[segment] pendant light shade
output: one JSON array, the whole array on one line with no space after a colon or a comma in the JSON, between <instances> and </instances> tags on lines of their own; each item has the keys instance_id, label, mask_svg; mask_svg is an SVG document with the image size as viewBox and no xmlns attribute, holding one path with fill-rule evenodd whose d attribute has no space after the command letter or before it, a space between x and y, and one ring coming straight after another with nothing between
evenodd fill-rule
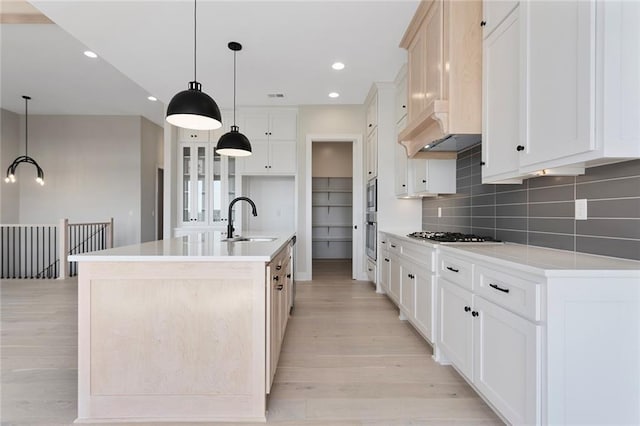
<instances>
[{"instance_id":1,"label":"pendant light shade","mask_svg":"<svg viewBox=\"0 0 640 426\"><path fill-rule=\"evenodd\" d=\"M216 147L216 152L222 155L233 156L247 156L252 155L252 150L250 142L246 136L240 132L235 120L236 104L236 52L242 49L242 44L235 42L230 42L228 45L229 49L234 52L234 108L234 123L231 127L231 131L223 135L219 140Z\"/></svg>"},{"instance_id":2,"label":"pendant light shade","mask_svg":"<svg viewBox=\"0 0 640 426\"><path fill-rule=\"evenodd\" d=\"M222 125L221 113L217 104L210 96L203 92L201 84L197 81L196 76L197 53L196 49L197 43L197 17L196 0L194 0L194 77L193 81L189 82L188 89L180 92L173 97L168 106L166 120L171 124L183 128L201 130L212 130L220 128Z\"/></svg>"},{"instance_id":3,"label":"pendant light shade","mask_svg":"<svg viewBox=\"0 0 640 426\"><path fill-rule=\"evenodd\" d=\"M17 157L9 166L6 173L5 182L10 183L16 182L15 172L18 166L23 163L35 165L37 174L35 181L41 185L44 185L44 174L43 170L34 159L28 156L28 102L31 98L28 96L22 96L25 101L25 155Z\"/></svg>"}]
</instances>

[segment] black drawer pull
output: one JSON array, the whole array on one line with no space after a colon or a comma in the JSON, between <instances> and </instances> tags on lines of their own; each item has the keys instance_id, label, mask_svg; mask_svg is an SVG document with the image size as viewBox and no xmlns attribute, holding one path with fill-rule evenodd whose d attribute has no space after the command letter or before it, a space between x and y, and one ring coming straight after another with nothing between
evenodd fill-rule
<instances>
[{"instance_id":1,"label":"black drawer pull","mask_svg":"<svg viewBox=\"0 0 640 426\"><path fill-rule=\"evenodd\" d=\"M448 267L450 266L446 267L446 269L456 273L460 272L459 271L459 270L452 267Z\"/></svg>"},{"instance_id":2,"label":"black drawer pull","mask_svg":"<svg viewBox=\"0 0 640 426\"><path fill-rule=\"evenodd\" d=\"M279 276L275 276L274 275L273 280L277 282L278 280L279 282Z\"/></svg>"},{"instance_id":3,"label":"black drawer pull","mask_svg":"<svg viewBox=\"0 0 640 426\"><path fill-rule=\"evenodd\" d=\"M469 306L465 306L464 309L465 312L467 312L471 311L471 308Z\"/></svg>"},{"instance_id":4,"label":"black drawer pull","mask_svg":"<svg viewBox=\"0 0 640 426\"><path fill-rule=\"evenodd\" d=\"M391 244L392 249L393 248L396 248L396 245Z\"/></svg>"},{"instance_id":5,"label":"black drawer pull","mask_svg":"<svg viewBox=\"0 0 640 426\"><path fill-rule=\"evenodd\" d=\"M287 274L286 276L287 278L291 278L291 274Z\"/></svg>"},{"instance_id":6,"label":"black drawer pull","mask_svg":"<svg viewBox=\"0 0 640 426\"><path fill-rule=\"evenodd\" d=\"M502 288L495 284L492 283L488 285L490 286L490 287L495 289L496 290L506 293L509 293L510 290L508 289Z\"/></svg>"},{"instance_id":7,"label":"black drawer pull","mask_svg":"<svg viewBox=\"0 0 640 426\"><path fill-rule=\"evenodd\" d=\"M383 259L387 262L391 261L387 258Z\"/></svg>"},{"instance_id":8,"label":"black drawer pull","mask_svg":"<svg viewBox=\"0 0 640 426\"><path fill-rule=\"evenodd\" d=\"M275 269L279 271L280 269L281 271L282 267L281 265L277 265Z\"/></svg>"},{"instance_id":9,"label":"black drawer pull","mask_svg":"<svg viewBox=\"0 0 640 426\"><path fill-rule=\"evenodd\" d=\"M381 241L381 244L386 244L386 241Z\"/></svg>"},{"instance_id":10,"label":"black drawer pull","mask_svg":"<svg viewBox=\"0 0 640 426\"><path fill-rule=\"evenodd\" d=\"M479 315L480 314L476 311L473 311L472 314L473 317L478 317Z\"/></svg>"},{"instance_id":11,"label":"black drawer pull","mask_svg":"<svg viewBox=\"0 0 640 426\"><path fill-rule=\"evenodd\" d=\"M283 284L279 284L281 285L276 286L276 289L280 291L283 289L284 285Z\"/></svg>"}]
</instances>

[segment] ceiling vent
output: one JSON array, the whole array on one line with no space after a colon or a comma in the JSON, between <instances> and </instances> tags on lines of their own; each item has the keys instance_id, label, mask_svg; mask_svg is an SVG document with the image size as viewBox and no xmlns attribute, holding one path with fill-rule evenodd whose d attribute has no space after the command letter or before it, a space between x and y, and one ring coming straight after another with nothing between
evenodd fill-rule
<instances>
[{"instance_id":1,"label":"ceiling vent","mask_svg":"<svg viewBox=\"0 0 640 426\"><path fill-rule=\"evenodd\" d=\"M269 99L270 98L284 98L284 94L280 93L271 93L267 95Z\"/></svg>"}]
</instances>

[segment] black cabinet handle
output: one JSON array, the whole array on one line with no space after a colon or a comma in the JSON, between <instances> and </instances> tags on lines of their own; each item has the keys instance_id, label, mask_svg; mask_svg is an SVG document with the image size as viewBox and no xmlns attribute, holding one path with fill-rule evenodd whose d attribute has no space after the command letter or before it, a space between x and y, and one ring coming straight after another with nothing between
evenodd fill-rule
<instances>
[{"instance_id":1,"label":"black cabinet handle","mask_svg":"<svg viewBox=\"0 0 640 426\"><path fill-rule=\"evenodd\" d=\"M402 108L405 109L406 107L406 105L402 105Z\"/></svg>"},{"instance_id":2,"label":"black cabinet handle","mask_svg":"<svg viewBox=\"0 0 640 426\"><path fill-rule=\"evenodd\" d=\"M485 164L484 160L483 162L482 160L480 163L480 166L484 166Z\"/></svg>"},{"instance_id":3,"label":"black cabinet handle","mask_svg":"<svg viewBox=\"0 0 640 426\"><path fill-rule=\"evenodd\" d=\"M282 266L281 265L277 265L275 269L279 271L280 269L281 271Z\"/></svg>"},{"instance_id":4,"label":"black cabinet handle","mask_svg":"<svg viewBox=\"0 0 640 426\"><path fill-rule=\"evenodd\" d=\"M276 289L280 291L283 289L284 285L283 284L279 284L281 285L276 286Z\"/></svg>"},{"instance_id":5,"label":"black cabinet handle","mask_svg":"<svg viewBox=\"0 0 640 426\"><path fill-rule=\"evenodd\" d=\"M422 182L422 183L426 183L427 181L423 179Z\"/></svg>"},{"instance_id":6,"label":"black cabinet handle","mask_svg":"<svg viewBox=\"0 0 640 426\"><path fill-rule=\"evenodd\" d=\"M473 311L472 314L473 317L478 317L479 315L480 314L476 311Z\"/></svg>"},{"instance_id":7,"label":"black cabinet handle","mask_svg":"<svg viewBox=\"0 0 640 426\"><path fill-rule=\"evenodd\" d=\"M397 248L395 247L397 246L392 244L391 247L393 248Z\"/></svg>"},{"instance_id":8,"label":"black cabinet handle","mask_svg":"<svg viewBox=\"0 0 640 426\"><path fill-rule=\"evenodd\" d=\"M502 288L495 284L491 283L489 286L494 289L505 293L509 293L510 290L508 289Z\"/></svg>"},{"instance_id":9,"label":"black cabinet handle","mask_svg":"<svg viewBox=\"0 0 640 426\"><path fill-rule=\"evenodd\" d=\"M406 185L404 184L402 184L402 187L406 187Z\"/></svg>"},{"instance_id":10,"label":"black cabinet handle","mask_svg":"<svg viewBox=\"0 0 640 426\"><path fill-rule=\"evenodd\" d=\"M391 261L387 258L383 259L387 262Z\"/></svg>"},{"instance_id":11,"label":"black cabinet handle","mask_svg":"<svg viewBox=\"0 0 640 426\"><path fill-rule=\"evenodd\" d=\"M486 21L481 21L480 26L482 27L486 26Z\"/></svg>"},{"instance_id":12,"label":"black cabinet handle","mask_svg":"<svg viewBox=\"0 0 640 426\"><path fill-rule=\"evenodd\" d=\"M287 274L286 276L287 278L291 278L291 274Z\"/></svg>"},{"instance_id":13,"label":"black cabinet handle","mask_svg":"<svg viewBox=\"0 0 640 426\"><path fill-rule=\"evenodd\" d=\"M273 280L277 282L278 280L279 282L279 276L275 276L274 275Z\"/></svg>"},{"instance_id":14,"label":"black cabinet handle","mask_svg":"<svg viewBox=\"0 0 640 426\"><path fill-rule=\"evenodd\" d=\"M448 266L447 268L446 266L446 269L456 273L460 272L459 271L459 270Z\"/></svg>"},{"instance_id":15,"label":"black cabinet handle","mask_svg":"<svg viewBox=\"0 0 640 426\"><path fill-rule=\"evenodd\" d=\"M525 148L524 146L520 145L519 144L516 148L517 151L519 152L524 150Z\"/></svg>"},{"instance_id":16,"label":"black cabinet handle","mask_svg":"<svg viewBox=\"0 0 640 426\"><path fill-rule=\"evenodd\" d=\"M464 309L465 312L467 312L471 311L471 308L469 306L465 306Z\"/></svg>"},{"instance_id":17,"label":"black cabinet handle","mask_svg":"<svg viewBox=\"0 0 640 426\"><path fill-rule=\"evenodd\" d=\"M357 225L354 225L354 229L358 230L357 229Z\"/></svg>"},{"instance_id":18,"label":"black cabinet handle","mask_svg":"<svg viewBox=\"0 0 640 426\"><path fill-rule=\"evenodd\" d=\"M381 241L381 244L386 244L386 242L385 241Z\"/></svg>"},{"instance_id":19,"label":"black cabinet handle","mask_svg":"<svg viewBox=\"0 0 640 426\"><path fill-rule=\"evenodd\" d=\"M368 126L369 128L372 127L372 126L371 122Z\"/></svg>"},{"instance_id":20,"label":"black cabinet handle","mask_svg":"<svg viewBox=\"0 0 640 426\"><path fill-rule=\"evenodd\" d=\"M372 174L371 170L370 172L369 170L368 174Z\"/></svg>"}]
</instances>

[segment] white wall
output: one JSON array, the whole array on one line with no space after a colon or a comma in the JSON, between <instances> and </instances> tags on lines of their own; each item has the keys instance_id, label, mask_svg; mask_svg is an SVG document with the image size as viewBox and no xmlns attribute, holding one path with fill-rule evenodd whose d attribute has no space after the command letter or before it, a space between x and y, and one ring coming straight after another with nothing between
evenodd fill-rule
<instances>
[{"instance_id":1,"label":"white wall","mask_svg":"<svg viewBox=\"0 0 640 426\"><path fill-rule=\"evenodd\" d=\"M297 185L298 197L298 223L297 228L298 244L296 244L296 275L302 279L311 276L311 265L307 260L307 254L306 241L311 240L311 235L307 235L307 206L305 205L307 184L306 179L306 135L311 134L363 134L365 123L365 110L363 105L321 106L300 106L298 112L298 181Z\"/></svg>"},{"instance_id":2,"label":"white wall","mask_svg":"<svg viewBox=\"0 0 640 426\"><path fill-rule=\"evenodd\" d=\"M40 186L34 182L35 169L23 167L18 177L20 184L20 223L57 223L60 218L68 217L71 222L100 221L114 217L114 244L118 246L140 242L141 233L141 118L120 116L29 116L29 153L44 169L46 185Z\"/></svg>"},{"instance_id":3,"label":"white wall","mask_svg":"<svg viewBox=\"0 0 640 426\"><path fill-rule=\"evenodd\" d=\"M20 124L19 115L1 108L0 113L0 169L2 173L0 177L0 223L5 224L14 224L19 222L19 187L18 183L9 184L4 182L5 174L7 169L11 163L20 153L20 132L19 128Z\"/></svg>"},{"instance_id":4,"label":"white wall","mask_svg":"<svg viewBox=\"0 0 640 426\"><path fill-rule=\"evenodd\" d=\"M163 128L144 118L141 118L141 133L140 142L141 162L140 166L141 192L141 197L140 201L141 207L140 221L141 227L141 236L140 241L143 242L155 240L156 228L156 182L157 174L156 170L158 165L162 164L163 158L162 152L164 133Z\"/></svg>"}]
</instances>

